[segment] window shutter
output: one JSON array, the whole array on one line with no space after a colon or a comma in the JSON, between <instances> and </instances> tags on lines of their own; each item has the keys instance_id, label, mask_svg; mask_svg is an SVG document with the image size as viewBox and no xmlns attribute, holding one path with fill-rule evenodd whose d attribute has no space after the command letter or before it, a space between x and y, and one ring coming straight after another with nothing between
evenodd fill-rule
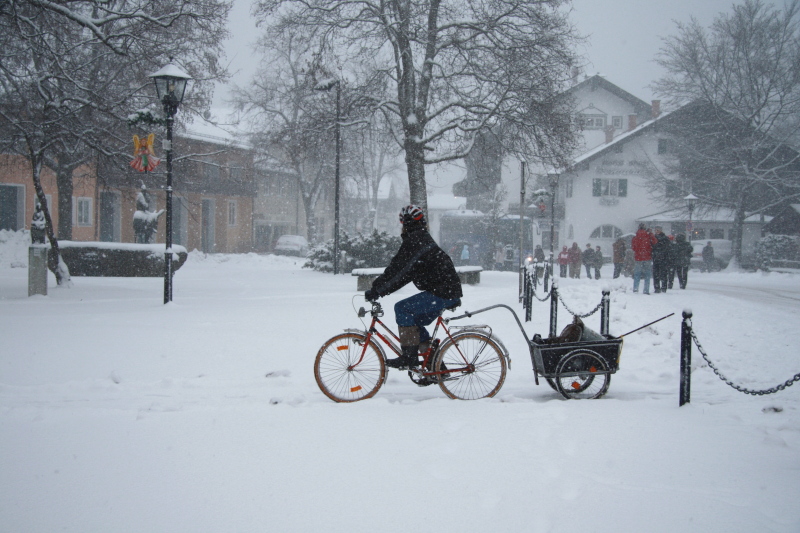
<instances>
[{"instance_id":1,"label":"window shutter","mask_svg":"<svg viewBox=\"0 0 800 533\"><path fill-rule=\"evenodd\" d=\"M601 196L601 180L596 178L597 179L593 179L592 196L597 197Z\"/></svg>"},{"instance_id":2,"label":"window shutter","mask_svg":"<svg viewBox=\"0 0 800 533\"><path fill-rule=\"evenodd\" d=\"M619 179L618 188L618 196L621 197L626 197L627 195L627 179Z\"/></svg>"}]
</instances>

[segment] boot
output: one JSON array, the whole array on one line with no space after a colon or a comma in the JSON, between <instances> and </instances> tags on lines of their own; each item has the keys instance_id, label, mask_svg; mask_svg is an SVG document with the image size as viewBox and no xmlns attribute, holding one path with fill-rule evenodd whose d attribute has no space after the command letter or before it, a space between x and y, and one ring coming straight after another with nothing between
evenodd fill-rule
<instances>
[{"instance_id":1,"label":"boot","mask_svg":"<svg viewBox=\"0 0 800 533\"><path fill-rule=\"evenodd\" d=\"M393 359L387 360L386 365L392 368L413 368L418 366L419 340L419 329L415 326L407 327L399 326L399 338L402 349L402 353L400 357Z\"/></svg>"},{"instance_id":2,"label":"boot","mask_svg":"<svg viewBox=\"0 0 800 533\"><path fill-rule=\"evenodd\" d=\"M402 346L402 355L397 358L387 360L386 365L391 368L404 369L416 368L419 364L418 357L418 345L411 346Z\"/></svg>"}]
</instances>

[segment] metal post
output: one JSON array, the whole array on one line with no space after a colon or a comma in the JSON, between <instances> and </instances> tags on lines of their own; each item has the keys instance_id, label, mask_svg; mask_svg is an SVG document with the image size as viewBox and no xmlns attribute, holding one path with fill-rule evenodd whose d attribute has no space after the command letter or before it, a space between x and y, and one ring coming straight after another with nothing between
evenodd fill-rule
<instances>
[{"instance_id":1,"label":"metal post","mask_svg":"<svg viewBox=\"0 0 800 533\"><path fill-rule=\"evenodd\" d=\"M690 402L691 368L691 335L692 327L691 322L692 312L686 309L683 313L683 319L681 329L681 348L679 406L683 405Z\"/></svg>"},{"instance_id":2,"label":"metal post","mask_svg":"<svg viewBox=\"0 0 800 533\"><path fill-rule=\"evenodd\" d=\"M555 200L558 183L558 177L556 177L551 180L551 216L550 239L550 269L551 273L554 272L554 258L555 240L554 236L555 218Z\"/></svg>"},{"instance_id":3,"label":"metal post","mask_svg":"<svg viewBox=\"0 0 800 533\"><path fill-rule=\"evenodd\" d=\"M336 113L335 136L335 201L334 224L334 275L339 274L339 238L340 216L340 111L340 98L341 92L340 88L341 84L338 79L336 82Z\"/></svg>"},{"instance_id":4,"label":"metal post","mask_svg":"<svg viewBox=\"0 0 800 533\"><path fill-rule=\"evenodd\" d=\"M558 302L557 287L557 283L554 278L552 281L550 296L550 324L549 337L556 337L557 319L557 310Z\"/></svg>"},{"instance_id":5,"label":"metal post","mask_svg":"<svg viewBox=\"0 0 800 533\"><path fill-rule=\"evenodd\" d=\"M519 291L520 301L522 301L523 277L523 263L524 225L524 219L525 187L525 177L526 161L521 161L520 188L520 195L519 234L519 240L518 263L520 275L519 282Z\"/></svg>"},{"instance_id":6,"label":"metal post","mask_svg":"<svg viewBox=\"0 0 800 533\"><path fill-rule=\"evenodd\" d=\"M530 323L532 314L532 307L533 291L535 279L531 277L530 271L526 267L524 274L524 297L525 321Z\"/></svg>"},{"instance_id":7,"label":"metal post","mask_svg":"<svg viewBox=\"0 0 800 533\"><path fill-rule=\"evenodd\" d=\"M171 302L173 298L173 287L172 283L173 279L172 248L172 224L173 220L172 203L172 150L174 110L166 105L165 106L166 124L167 134L165 143L167 180L166 187L166 217L165 260L164 289L164 304Z\"/></svg>"},{"instance_id":8,"label":"metal post","mask_svg":"<svg viewBox=\"0 0 800 533\"><path fill-rule=\"evenodd\" d=\"M603 335L608 335L609 328L610 310L610 290L602 290L602 300L601 316L600 333Z\"/></svg>"}]
</instances>

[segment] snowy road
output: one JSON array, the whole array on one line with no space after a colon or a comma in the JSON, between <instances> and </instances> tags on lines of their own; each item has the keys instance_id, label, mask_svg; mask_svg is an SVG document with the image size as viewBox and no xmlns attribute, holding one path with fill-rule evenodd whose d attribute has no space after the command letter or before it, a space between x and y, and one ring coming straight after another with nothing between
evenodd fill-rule
<instances>
[{"instance_id":1,"label":"snowy road","mask_svg":"<svg viewBox=\"0 0 800 533\"><path fill-rule=\"evenodd\" d=\"M193 255L176 276L174 303L161 305L161 279L77 278L71 289L51 288L48 297L27 298L23 252L0 248L0 500L0 531L38 533L57 531L206 533L268 531L345 533L429 531L561 533L567 529L598 533L645 530L649 533L800 532L800 384L766 397L746 396L725 385L695 355L692 379L692 404L678 408L680 310L691 307L696 329L710 355L734 382L754 389L773 386L800 371L800 276L723 273L690 276L689 289L648 296L631 293L631 280L561 280L562 296L577 313L595 308L603 288L611 289L611 333L620 334L673 311L677 315L626 337L621 362L607 395L600 400L565 401L545 385L535 387L525 341L514 323L502 312L483 316L511 351L513 362L504 387L495 398L471 402L448 400L437 387L420 388L394 370L374 399L349 405L331 403L317 388L312 371L314 354L325 339L359 323L351 307L356 279L308 271L284 257ZM515 274L485 271L479 285L465 287L464 310L502 302L518 310ZM537 303L526 331L547 332L549 302ZM384 300L387 323L393 323L392 303L414 292L408 287ZM560 307L559 327L571 317ZM595 314L585 322L595 329L599 320Z\"/></svg>"}]
</instances>

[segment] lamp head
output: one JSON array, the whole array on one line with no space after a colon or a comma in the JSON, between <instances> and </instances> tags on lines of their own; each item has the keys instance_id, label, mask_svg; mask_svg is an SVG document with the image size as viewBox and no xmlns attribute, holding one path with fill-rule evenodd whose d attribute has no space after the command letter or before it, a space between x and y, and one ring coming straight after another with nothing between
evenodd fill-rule
<instances>
[{"instance_id":1,"label":"lamp head","mask_svg":"<svg viewBox=\"0 0 800 533\"><path fill-rule=\"evenodd\" d=\"M184 98L187 82L193 78L173 63L170 63L149 76L154 80L159 101L164 105L165 113L170 116L174 114Z\"/></svg>"}]
</instances>

